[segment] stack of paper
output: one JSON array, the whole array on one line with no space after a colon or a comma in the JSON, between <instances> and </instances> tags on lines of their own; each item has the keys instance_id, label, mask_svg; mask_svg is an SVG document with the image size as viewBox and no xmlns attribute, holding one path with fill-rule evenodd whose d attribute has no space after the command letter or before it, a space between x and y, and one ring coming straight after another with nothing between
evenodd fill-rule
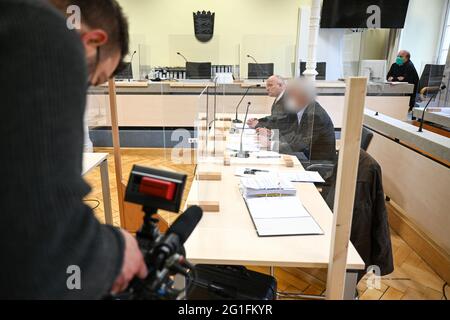
<instances>
[{"instance_id":1,"label":"stack of paper","mask_svg":"<svg viewBox=\"0 0 450 320\"><path fill-rule=\"evenodd\" d=\"M320 172L310 171L287 171L289 172L284 172L280 173L281 176L288 180L292 182L307 182L318 183L322 183L326 182L324 180L319 173Z\"/></svg>"},{"instance_id":2,"label":"stack of paper","mask_svg":"<svg viewBox=\"0 0 450 320\"><path fill-rule=\"evenodd\" d=\"M314 171L286 171L280 172L267 170L255 169L243 167L238 167L235 171L236 176L244 177L250 175L263 176L265 175L278 176L286 180L291 182L314 183L324 183L324 180L318 172Z\"/></svg>"},{"instance_id":3,"label":"stack of paper","mask_svg":"<svg viewBox=\"0 0 450 320\"><path fill-rule=\"evenodd\" d=\"M259 175L251 176L246 176L241 178L241 187L242 193L245 198L249 197L260 196L267 196L296 195L296 189L292 183L288 180L276 174L271 174L268 173Z\"/></svg>"},{"instance_id":4,"label":"stack of paper","mask_svg":"<svg viewBox=\"0 0 450 320\"><path fill-rule=\"evenodd\" d=\"M256 152L260 151L260 147L258 141L254 135L244 135L242 141L242 146L244 151L252 152ZM227 149L229 150L240 151L241 141L241 135L239 134L233 134L235 135L230 135L228 138L227 145Z\"/></svg>"},{"instance_id":5,"label":"stack of paper","mask_svg":"<svg viewBox=\"0 0 450 320\"><path fill-rule=\"evenodd\" d=\"M253 222L259 236L263 237L272 236L314 235L323 234L323 231L313 218L304 207L298 197L265 197L261 198L257 198L245 199L248 208Z\"/></svg>"}]
</instances>

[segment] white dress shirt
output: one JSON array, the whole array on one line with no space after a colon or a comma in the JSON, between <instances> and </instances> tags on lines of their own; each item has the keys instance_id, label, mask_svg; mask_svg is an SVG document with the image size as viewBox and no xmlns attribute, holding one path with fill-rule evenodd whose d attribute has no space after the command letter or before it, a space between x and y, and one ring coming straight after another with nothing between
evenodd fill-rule
<instances>
[{"instance_id":1,"label":"white dress shirt","mask_svg":"<svg viewBox=\"0 0 450 320\"><path fill-rule=\"evenodd\" d=\"M299 125L301 122L302 117L306 108L305 106L304 108L300 110L297 114L298 122Z\"/></svg>"},{"instance_id":2,"label":"white dress shirt","mask_svg":"<svg viewBox=\"0 0 450 320\"><path fill-rule=\"evenodd\" d=\"M277 103L283 96L285 92L285 90L283 90L278 96L275 100L274 104L275 103Z\"/></svg>"}]
</instances>

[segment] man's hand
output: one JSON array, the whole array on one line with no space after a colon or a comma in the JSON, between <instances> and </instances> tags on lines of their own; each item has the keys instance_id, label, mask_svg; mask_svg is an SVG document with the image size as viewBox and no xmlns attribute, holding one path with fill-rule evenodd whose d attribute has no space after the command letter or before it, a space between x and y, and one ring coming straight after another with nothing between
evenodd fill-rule
<instances>
[{"instance_id":1,"label":"man's hand","mask_svg":"<svg viewBox=\"0 0 450 320\"><path fill-rule=\"evenodd\" d=\"M394 79L392 76L388 78L388 81L392 82Z\"/></svg>"},{"instance_id":2,"label":"man's hand","mask_svg":"<svg viewBox=\"0 0 450 320\"><path fill-rule=\"evenodd\" d=\"M405 78L406 77L400 76L397 78L399 81L403 81Z\"/></svg>"},{"instance_id":3,"label":"man's hand","mask_svg":"<svg viewBox=\"0 0 450 320\"><path fill-rule=\"evenodd\" d=\"M253 118L251 120L250 118L247 122L247 125L251 128L253 129L257 127L255 126L257 126L259 121L257 120L259 119Z\"/></svg>"},{"instance_id":4,"label":"man's hand","mask_svg":"<svg viewBox=\"0 0 450 320\"><path fill-rule=\"evenodd\" d=\"M262 135L258 135L258 141L260 148L261 148L265 150L270 150L271 145L271 141L270 136Z\"/></svg>"},{"instance_id":5,"label":"man's hand","mask_svg":"<svg viewBox=\"0 0 450 320\"><path fill-rule=\"evenodd\" d=\"M272 133L270 129L261 127L262 128L257 128L256 131L259 136L271 137Z\"/></svg>"},{"instance_id":6,"label":"man's hand","mask_svg":"<svg viewBox=\"0 0 450 320\"><path fill-rule=\"evenodd\" d=\"M112 294L116 294L121 292L125 290L128 286L130 281L136 276L139 278L144 279L147 275L148 271L146 266L144 260L143 256L138 246L136 239L129 233L125 230L121 229L125 244L125 249L122 268L120 275L118 276L113 285L111 291Z\"/></svg>"},{"instance_id":7,"label":"man's hand","mask_svg":"<svg viewBox=\"0 0 450 320\"><path fill-rule=\"evenodd\" d=\"M261 127L256 129L257 133L258 142L261 148L268 150L270 150L271 144L271 140L272 132L270 129Z\"/></svg>"}]
</instances>

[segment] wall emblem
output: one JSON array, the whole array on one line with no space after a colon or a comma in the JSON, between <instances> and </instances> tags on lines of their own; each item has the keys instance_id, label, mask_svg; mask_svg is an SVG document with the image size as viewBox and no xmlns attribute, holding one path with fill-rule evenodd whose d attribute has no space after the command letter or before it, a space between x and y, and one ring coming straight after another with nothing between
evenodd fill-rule
<instances>
[{"instance_id":1,"label":"wall emblem","mask_svg":"<svg viewBox=\"0 0 450 320\"><path fill-rule=\"evenodd\" d=\"M212 39L214 31L214 25L215 13L208 12L204 11L198 11L193 13L194 24L195 36L199 41L203 42L207 42Z\"/></svg>"}]
</instances>

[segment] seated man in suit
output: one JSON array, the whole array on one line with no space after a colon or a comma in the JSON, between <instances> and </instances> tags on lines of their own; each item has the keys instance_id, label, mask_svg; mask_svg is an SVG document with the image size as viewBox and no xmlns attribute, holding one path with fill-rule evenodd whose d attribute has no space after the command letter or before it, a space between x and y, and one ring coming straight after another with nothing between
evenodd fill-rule
<instances>
[{"instance_id":1,"label":"seated man in suit","mask_svg":"<svg viewBox=\"0 0 450 320\"><path fill-rule=\"evenodd\" d=\"M274 75L267 79L266 84L266 90L269 96L275 98L271 111L271 115L270 116L259 119L254 118L247 121L247 123L251 128L266 127L270 121L274 117L276 117L284 114L284 108L285 98L284 94L286 87L286 83L280 76Z\"/></svg>"},{"instance_id":2,"label":"seated man in suit","mask_svg":"<svg viewBox=\"0 0 450 320\"><path fill-rule=\"evenodd\" d=\"M296 79L289 83L285 94L286 104L285 106L287 114L283 117L279 117L271 123L271 129L263 128L258 128L257 131L262 145L280 153L297 155L300 160L310 162L318 162L327 161L334 162L336 158L336 144L334 128L332 121L327 113L314 98L316 98L315 87L313 83L304 79Z\"/></svg>"}]
</instances>

